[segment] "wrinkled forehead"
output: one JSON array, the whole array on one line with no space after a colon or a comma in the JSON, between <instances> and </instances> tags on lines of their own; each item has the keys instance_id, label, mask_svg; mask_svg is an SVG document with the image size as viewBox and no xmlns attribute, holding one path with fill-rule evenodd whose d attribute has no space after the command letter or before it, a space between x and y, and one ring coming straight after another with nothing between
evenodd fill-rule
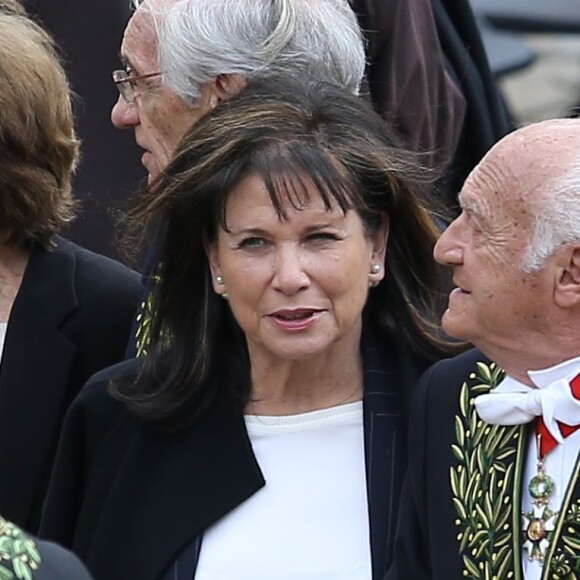
<instances>
[{"instance_id":1,"label":"wrinkled forehead","mask_svg":"<svg viewBox=\"0 0 580 580\"><path fill-rule=\"evenodd\" d=\"M138 74L144 74L152 64L156 63L157 59L157 34L156 25L152 14L146 7L140 7L131 17L124 32L121 47L121 57L136 69Z\"/></svg>"},{"instance_id":2,"label":"wrinkled forehead","mask_svg":"<svg viewBox=\"0 0 580 580\"><path fill-rule=\"evenodd\" d=\"M549 192L551 183L564 178L580 155L580 119L557 119L534 124L517 130L505 137L490 150L471 174L465 184L466 189L474 187L480 188L485 185L499 197L508 197L513 201L520 200L528 203L540 200L539 195Z\"/></svg>"}]
</instances>

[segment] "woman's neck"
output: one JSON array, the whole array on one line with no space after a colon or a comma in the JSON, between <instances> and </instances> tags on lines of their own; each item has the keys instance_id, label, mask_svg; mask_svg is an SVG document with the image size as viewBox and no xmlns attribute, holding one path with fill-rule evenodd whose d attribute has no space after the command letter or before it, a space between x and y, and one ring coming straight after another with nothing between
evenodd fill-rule
<instances>
[{"instance_id":1,"label":"woman's neck","mask_svg":"<svg viewBox=\"0 0 580 580\"><path fill-rule=\"evenodd\" d=\"M29 248L23 248L5 243L0 246L0 322L7 322L15 299L20 287L25 270L29 260L30 252Z\"/></svg>"},{"instance_id":2,"label":"woman's neck","mask_svg":"<svg viewBox=\"0 0 580 580\"><path fill-rule=\"evenodd\" d=\"M363 393L363 378L362 365L358 343L347 349L335 349L319 357L302 360L282 360L258 356L252 357L252 388L250 398L245 410L245 414L264 415L290 415L328 408L360 400Z\"/></svg>"}]
</instances>

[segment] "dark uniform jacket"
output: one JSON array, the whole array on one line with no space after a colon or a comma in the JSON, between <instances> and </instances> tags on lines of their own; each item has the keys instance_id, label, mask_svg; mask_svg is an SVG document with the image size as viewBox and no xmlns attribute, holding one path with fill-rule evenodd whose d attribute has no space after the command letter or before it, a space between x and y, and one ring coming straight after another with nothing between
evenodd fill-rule
<instances>
[{"instance_id":1,"label":"dark uniform jacket","mask_svg":"<svg viewBox=\"0 0 580 580\"><path fill-rule=\"evenodd\" d=\"M387 580L459 580L463 578L510 580L522 580L523 519L521 515L521 494L526 492L527 482L522 481L530 425L493 426L480 419L473 403L473 399L497 386L505 373L478 350L472 350L458 357L437 363L421 379L410 415L409 477L404 488L395 553L395 564L387 576ZM559 515L543 567L543 579L566 580L580 577L580 461L579 457Z\"/></svg>"}]
</instances>

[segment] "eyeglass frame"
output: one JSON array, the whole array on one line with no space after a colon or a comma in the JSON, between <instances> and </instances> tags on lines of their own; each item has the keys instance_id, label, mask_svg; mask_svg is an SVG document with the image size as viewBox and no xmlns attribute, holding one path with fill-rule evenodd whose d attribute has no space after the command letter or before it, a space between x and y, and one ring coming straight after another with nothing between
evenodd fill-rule
<instances>
[{"instance_id":1,"label":"eyeglass frame","mask_svg":"<svg viewBox=\"0 0 580 580\"><path fill-rule=\"evenodd\" d=\"M117 87L121 96L126 103L134 103L138 94L135 94L135 88L133 84L138 81L159 76L163 74L161 71L149 73L141 75L132 75L124 69L113 70L112 74L113 82Z\"/></svg>"}]
</instances>

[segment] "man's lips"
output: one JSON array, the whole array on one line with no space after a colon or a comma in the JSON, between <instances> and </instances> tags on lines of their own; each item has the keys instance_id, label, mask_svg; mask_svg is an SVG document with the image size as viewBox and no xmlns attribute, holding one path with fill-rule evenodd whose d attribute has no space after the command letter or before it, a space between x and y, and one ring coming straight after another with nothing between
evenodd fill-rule
<instances>
[{"instance_id":1,"label":"man's lips","mask_svg":"<svg viewBox=\"0 0 580 580\"><path fill-rule=\"evenodd\" d=\"M455 287L454 290L457 290L461 292L462 293L470 294L471 292L465 289L461 284L454 280L453 279L453 283Z\"/></svg>"}]
</instances>

